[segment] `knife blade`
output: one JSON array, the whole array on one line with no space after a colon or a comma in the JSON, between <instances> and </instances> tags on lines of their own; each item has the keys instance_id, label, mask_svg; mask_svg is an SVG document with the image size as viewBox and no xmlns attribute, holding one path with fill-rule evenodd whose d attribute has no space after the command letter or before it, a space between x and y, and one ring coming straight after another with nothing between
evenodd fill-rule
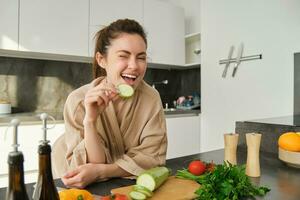
<instances>
[{"instance_id":1,"label":"knife blade","mask_svg":"<svg viewBox=\"0 0 300 200\"><path fill-rule=\"evenodd\" d=\"M238 50L238 56L237 54L236 64L233 71L232 76L233 78L235 76L236 72L241 61L242 53L243 55L243 50L244 46L243 43L241 43Z\"/></svg>"},{"instance_id":2,"label":"knife blade","mask_svg":"<svg viewBox=\"0 0 300 200\"><path fill-rule=\"evenodd\" d=\"M222 74L222 77L225 78L230 64L230 60L232 56L234 50L234 46L232 45L230 48L227 60L228 60L226 63L224 70Z\"/></svg>"}]
</instances>

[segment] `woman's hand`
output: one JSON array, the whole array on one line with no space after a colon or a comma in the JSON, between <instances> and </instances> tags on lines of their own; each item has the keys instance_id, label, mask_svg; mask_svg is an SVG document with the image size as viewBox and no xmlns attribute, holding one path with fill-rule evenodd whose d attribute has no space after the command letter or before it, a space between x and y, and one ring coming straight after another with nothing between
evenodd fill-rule
<instances>
[{"instance_id":1,"label":"woman's hand","mask_svg":"<svg viewBox=\"0 0 300 200\"><path fill-rule=\"evenodd\" d=\"M91 183L96 181L101 178L105 178L104 171L105 165L103 164L97 164L87 163L89 164L85 164L78 167L74 170L67 172L61 179L65 186L73 188L84 188Z\"/></svg>"},{"instance_id":2,"label":"woman's hand","mask_svg":"<svg viewBox=\"0 0 300 200\"><path fill-rule=\"evenodd\" d=\"M114 85L110 83L107 83L104 79L101 83L101 79L97 78L99 79L95 79L91 84L93 88L89 89L85 96L84 103L86 111L84 122L95 122L99 114L106 108L108 104L117 94L117 93L116 89Z\"/></svg>"}]
</instances>

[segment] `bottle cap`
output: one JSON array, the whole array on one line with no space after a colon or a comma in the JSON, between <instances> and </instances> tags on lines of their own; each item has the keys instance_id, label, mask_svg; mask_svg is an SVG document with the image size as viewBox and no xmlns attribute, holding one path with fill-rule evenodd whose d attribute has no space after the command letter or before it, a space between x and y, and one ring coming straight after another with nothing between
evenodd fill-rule
<instances>
[{"instance_id":1,"label":"bottle cap","mask_svg":"<svg viewBox=\"0 0 300 200\"><path fill-rule=\"evenodd\" d=\"M18 140L18 127L20 124L20 120L16 118L15 118L11 120L10 125L11 126L13 126L13 140L12 144L13 150L14 152L18 152L18 145L19 147Z\"/></svg>"},{"instance_id":2,"label":"bottle cap","mask_svg":"<svg viewBox=\"0 0 300 200\"><path fill-rule=\"evenodd\" d=\"M46 113L42 113L40 116L40 118L43 122L43 128L42 126L43 134L43 140L39 141L44 144L47 144L51 141L47 140L47 124L48 114Z\"/></svg>"}]
</instances>

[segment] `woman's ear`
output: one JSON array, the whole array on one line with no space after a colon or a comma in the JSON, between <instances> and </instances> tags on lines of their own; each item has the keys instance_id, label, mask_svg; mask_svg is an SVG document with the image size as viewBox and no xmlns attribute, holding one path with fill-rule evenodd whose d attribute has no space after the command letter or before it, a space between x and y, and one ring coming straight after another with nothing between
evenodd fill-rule
<instances>
[{"instance_id":1,"label":"woman's ear","mask_svg":"<svg viewBox=\"0 0 300 200\"><path fill-rule=\"evenodd\" d=\"M99 52L97 52L95 56L98 64L101 68L105 69L106 68L106 64L105 57Z\"/></svg>"}]
</instances>

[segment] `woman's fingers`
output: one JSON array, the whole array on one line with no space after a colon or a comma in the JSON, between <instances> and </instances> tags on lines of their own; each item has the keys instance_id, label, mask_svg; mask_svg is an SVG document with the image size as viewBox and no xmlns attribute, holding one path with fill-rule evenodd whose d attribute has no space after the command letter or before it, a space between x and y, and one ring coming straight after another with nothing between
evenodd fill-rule
<instances>
[{"instance_id":1,"label":"woman's fingers","mask_svg":"<svg viewBox=\"0 0 300 200\"><path fill-rule=\"evenodd\" d=\"M61 179L65 186L69 187L84 188L85 186L85 185L81 180L79 176L80 175L76 175L76 176L69 178L61 178Z\"/></svg>"},{"instance_id":2,"label":"woman's fingers","mask_svg":"<svg viewBox=\"0 0 300 200\"><path fill-rule=\"evenodd\" d=\"M77 169L67 172L61 179L64 184L65 185L69 187L79 187L83 184L80 182L82 182L80 178L80 171L78 167Z\"/></svg>"},{"instance_id":3,"label":"woman's fingers","mask_svg":"<svg viewBox=\"0 0 300 200\"><path fill-rule=\"evenodd\" d=\"M109 96L107 96L105 92L101 91L91 91L90 93L86 95L86 103L93 103L97 102L98 107L99 105L100 107L103 102L106 106L107 105L110 99Z\"/></svg>"},{"instance_id":4,"label":"woman's fingers","mask_svg":"<svg viewBox=\"0 0 300 200\"><path fill-rule=\"evenodd\" d=\"M79 173L78 167L77 169L75 169L66 173L67 174L64 174L63 178L69 178L74 176Z\"/></svg>"},{"instance_id":5,"label":"woman's fingers","mask_svg":"<svg viewBox=\"0 0 300 200\"><path fill-rule=\"evenodd\" d=\"M100 84L99 84L92 88L94 89L91 90L97 90L108 91L113 93L117 93L117 89L116 88L113 84L109 83L102 83Z\"/></svg>"}]
</instances>

